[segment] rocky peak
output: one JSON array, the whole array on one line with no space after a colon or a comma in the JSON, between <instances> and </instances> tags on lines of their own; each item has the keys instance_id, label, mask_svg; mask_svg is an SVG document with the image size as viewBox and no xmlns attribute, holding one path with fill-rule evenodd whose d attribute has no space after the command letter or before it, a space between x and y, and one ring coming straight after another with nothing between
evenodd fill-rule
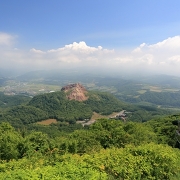
<instances>
[{"instance_id":1,"label":"rocky peak","mask_svg":"<svg viewBox=\"0 0 180 180\"><path fill-rule=\"evenodd\" d=\"M77 83L74 84L70 84L62 88L61 91L64 91L66 93L66 97L70 100L74 99L75 100L80 101L84 101L88 99L87 95L86 97L87 91L81 84Z\"/></svg>"}]
</instances>

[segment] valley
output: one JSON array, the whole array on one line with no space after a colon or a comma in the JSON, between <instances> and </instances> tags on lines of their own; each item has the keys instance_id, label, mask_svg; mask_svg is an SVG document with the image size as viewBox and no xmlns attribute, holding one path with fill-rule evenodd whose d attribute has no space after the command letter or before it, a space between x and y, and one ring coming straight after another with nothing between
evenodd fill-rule
<instances>
[{"instance_id":1,"label":"valley","mask_svg":"<svg viewBox=\"0 0 180 180\"><path fill-rule=\"evenodd\" d=\"M66 76L62 73L58 73L55 77L51 75L47 73L46 76L44 74L32 73L33 74L32 78L29 72L27 78L26 75L14 78L5 78L0 85L0 91L7 95L23 95L31 97L40 94L59 91L62 87L68 84L77 83L77 82L83 84L87 90L94 91L106 92L110 93L114 95L121 100L129 103L145 105L154 105L158 107L175 109L180 107L180 105L177 101L180 95L180 78L171 76L167 76L163 75L148 77L138 77L134 79L131 78L113 77L93 75L84 74L80 75L74 74ZM36 78L35 74L38 74Z\"/></svg>"}]
</instances>

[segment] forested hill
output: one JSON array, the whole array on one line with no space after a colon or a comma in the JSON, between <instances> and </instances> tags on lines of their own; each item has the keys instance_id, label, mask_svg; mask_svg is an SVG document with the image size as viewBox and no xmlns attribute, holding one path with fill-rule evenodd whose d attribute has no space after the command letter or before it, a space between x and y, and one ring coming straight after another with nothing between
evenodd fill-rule
<instances>
[{"instance_id":1,"label":"forested hill","mask_svg":"<svg viewBox=\"0 0 180 180\"><path fill-rule=\"evenodd\" d=\"M78 120L90 119L94 111L101 114L106 115L110 114L113 112L117 112L121 110L125 107L125 104L117 99L112 95L107 93L99 92L92 92L87 91L85 96L89 98L83 101L80 101L72 99L68 99L69 94L75 90L71 90L66 92L62 91L38 95L32 98L26 105L22 105L14 107L7 111L1 114L0 121L7 121L14 125L17 124L28 124L32 123L51 118L57 119L59 121L65 121L70 123L74 123Z\"/></svg>"},{"instance_id":2,"label":"forested hill","mask_svg":"<svg viewBox=\"0 0 180 180\"><path fill-rule=\"evenodd\" d=\"M15 128L5 122L0 122L0 179L88 179L101 179L106 180L125 179L129 180L138 179L164 179L171 180L180 179L180 151L174 147L180 147L174 132L177 132L177 125L171 123L180 119L180 114L164 116L168 112L157 110L157 108L143 105L135 106L121 102L112 95L107 93L87 91L79 85L74 85L62 89L62 91L44 94L36 96L26 103L23 101L24 105L12 106L9 102L9 108L0 112L0 121L9 121ZM78 120L82 120L90 118L93 112L106 115L123 109L128 110L130 115L125 123L123 121L112 119L100 119L89 126L82 126L79 124L73 124ZM57 119L59 123L48 126L44 126L34 123L49 118ZM135 122L130 122L131 118L142 121L150 115L149 112L155 115L162 113L162 116L143 123Z\"/></svg>"},{"instance_id":3,"label":"forested hill","mask_svg":"<svg viewBox=\"0 0 180 180\"><path fill-rule=\"evenodd\" d=\"M16 106L21 104L25 104L30 101L31 98L26 96L20 95L19 95L14 96L4 95L4 93L0 92L0 108L3 108L4 109L8 107L8 108L11 107Z\"/></svg>"}]
</instances>

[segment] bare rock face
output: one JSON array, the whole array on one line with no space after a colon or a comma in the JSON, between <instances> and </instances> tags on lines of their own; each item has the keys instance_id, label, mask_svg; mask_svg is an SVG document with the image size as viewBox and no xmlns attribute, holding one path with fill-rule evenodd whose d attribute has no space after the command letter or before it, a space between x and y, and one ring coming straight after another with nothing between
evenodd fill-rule
<instances>
[{"instance_id":1,"label":"bare rock face","mask_svg":"<svg viewBox=\"0 0 180 180\"><path fill-rule=\"evenodd\" d=\"M87 91L81 84L77 83L75 84L71 84L66 86L61 89L62 92L63 90L66 94L66 97L70 100L84 101L88 99L87 95L86 97Z\"/></svg>"}]
</instances>

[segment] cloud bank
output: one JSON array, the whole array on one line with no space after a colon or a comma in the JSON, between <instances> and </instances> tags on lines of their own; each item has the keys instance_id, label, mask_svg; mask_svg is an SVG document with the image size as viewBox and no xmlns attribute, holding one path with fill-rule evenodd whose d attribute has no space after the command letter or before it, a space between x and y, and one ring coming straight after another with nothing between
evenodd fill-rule
<instances>
[{"instance_id":1,"label":"cloud bank","mask_svg":"<svg viewBox=\"0 0 180 180\"><path fill-rule=\"evenodd\" d=\"M55 69L80 67L89 68L102 68L106 70L111 71L132 73L143 73L147 72L168 74L180 76L180 36L170 37L162 41L158 42L154 44L149 44L143 43L137 47L133 49L129 50L125 50L117 49L116 50L103 48L102 46L94 47L89 46L83 41L79 42L75 42L56 49L51 49L44 51L39 49L33 48L29 50L18 49L14 47L14 40L17 37L4 33L0 33L0 54L1 52L0 60L1 68L20 68L29 70L46 69Z\"/></svg>"}]
</instances>

